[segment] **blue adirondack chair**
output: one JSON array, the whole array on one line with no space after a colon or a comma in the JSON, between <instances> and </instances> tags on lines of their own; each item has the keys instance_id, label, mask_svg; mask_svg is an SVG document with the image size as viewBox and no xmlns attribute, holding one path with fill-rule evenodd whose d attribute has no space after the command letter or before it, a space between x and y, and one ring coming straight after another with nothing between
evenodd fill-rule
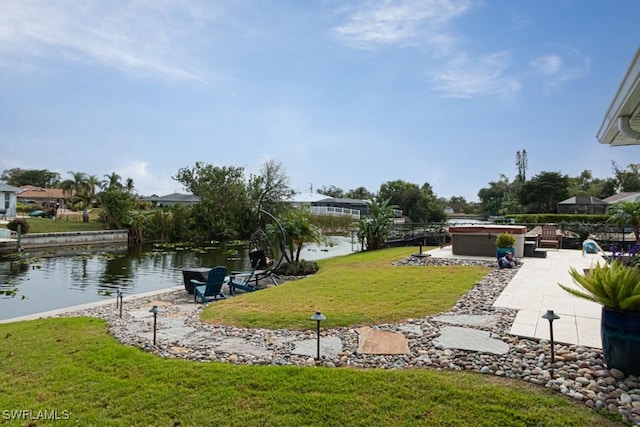
<instances>
[{"instance_id":1,"label":"blue adirondack chair","mask_svg":"<svg viewBox=\"0 0 640 427\"><path fill-rule=\"evenodd\" d=\"M228 285L231 294L234 294L236 289L240 289L249 292L257 290L257 285L258 279L255 273L266 264L266 260L264 251L254 251L248 255L252 265L252 269L250 272L242 273L231 273Z\"/></svg>"},{"instance_id":2,"label":"blue adirondack chair","mask_svg":"<svg viewBox=\"0 0 640 427\"><path fill-rule=\"evenodd\" d=\"M196 302L198 297L205 304L212 300L216 300L219 298L226 299L226 296L222 293L221 289L225 281L227 274L227 268L223 266L217 266L210 270L207 277L207 281L203 282L192 278L190 281L194 289L194 302Z\"/></svg>"}]
</instances>

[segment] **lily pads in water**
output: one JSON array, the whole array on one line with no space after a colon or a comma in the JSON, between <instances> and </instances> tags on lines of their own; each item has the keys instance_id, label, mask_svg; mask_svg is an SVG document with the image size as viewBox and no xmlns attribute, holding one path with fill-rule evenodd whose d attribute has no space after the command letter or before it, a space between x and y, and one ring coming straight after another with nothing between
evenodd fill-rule
<instances>
[{"instance_id":1,"label":"lily pads in water","mask_svg":"<svg viewBox=\"0 0 640 427\"><path fill-rule=\"evenodd\" d=\"M224 251L223 254L224 255L228 257L232 257L238 255L238 250L236 249L228 249Z\"/></svg>"}]
</instances>

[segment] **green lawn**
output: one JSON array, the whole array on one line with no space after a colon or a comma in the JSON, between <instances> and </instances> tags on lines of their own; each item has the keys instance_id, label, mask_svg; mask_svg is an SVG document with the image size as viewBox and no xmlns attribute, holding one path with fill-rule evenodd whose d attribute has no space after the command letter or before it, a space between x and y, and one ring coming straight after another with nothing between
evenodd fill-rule
<instances>
[{"instance_id":1,"label":"green lawn","mask_svg":"<svg viewBox=\"0 0 640 427\"><path fill-rule=\"evenodd\" d=\"M227 364L166 360L120 344L107 334L107 325L101 320L85 318L68 318L31 321L0 325L0 425L111 426L455 426L606 426L621 425L551 391L524 383L464 372L441 372L430 370L367 370L262 366L238 366ZM70 419L54 421L9 421L10 411L30 410L29 417L37 417L39 411L57 411L58 416Z\"/></svg>"},{"instance_id":2,"label":"green lawn","mask_svg":"<svg viewBox=\"0 0 640 427\"><path fill-rule=\"evenodd\" d=\"M105 321L88 318L67 318L39 320L0 325L0 425L111 426L421 426L611 426L622 424L595 412L550 390L522 382L473 373L416 369L396 370L277 366L248 366L163 359L134 348L121 345L109 335ZM477 267L390 267L389 262L414 252L416 248L401 248L353 255L322 261L320 273L311 278L208 305L203 316L217 322L309 328L309 317L318 308L329 316L322 327L392 321L446 310L487 271ZM56 411L68 420L48 421L7 421L12 411L30 410L29 416L37 416L39 411Z\"/></svg>"},{"instance_id":3,"label":"green lawn","mask_svg":"<svg viewBox=\"0 0 640 427\"><path fill-rule=\"evenodd\" d=\"M62 232L94 231L104 230L104 224L100 221L95 219L85 223L81 220L67 219L63 218L54 220L45 218L28 218L29 228L28 234L39 233Z\"/></svg>"},{"instance_id":4,"label":"green lawn","mask_svg":"<svg viewBox=\"0 0 640 427\"><path fill-rule=\"evenodd\" d=\"M411 317L422 317L451 309L456 301L490 270L482 267L455 266L443 267L392 267L391 263L416 252L414 247L404 247L368 252L364 252L319 261L320 271L313 276L300 280L285 283L280 286L263 291L245 294L240 298L233 298L223 302L209 305L203 312L202 319L213 323L228 324L247 327L270 328L309 329L309 317L318 309L328 316L322 327L334 327L384 323L401 321Z\"/></svg>"}]
</instances>

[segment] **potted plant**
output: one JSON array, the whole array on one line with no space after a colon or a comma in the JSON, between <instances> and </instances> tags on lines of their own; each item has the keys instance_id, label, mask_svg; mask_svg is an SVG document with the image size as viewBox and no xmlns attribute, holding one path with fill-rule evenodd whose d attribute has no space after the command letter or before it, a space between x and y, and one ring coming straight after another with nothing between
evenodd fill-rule
<instances>
[{"instance_id":1,"label":"potted plant","mask_svg":"<svg viewBox=\"0 0 640 427\"><path fill-rule=\"evenodd\" d=\"M496 255L498 260L506 255L507 251L515 254L514 244L515 246L516 238L510 233L501 233L497 235L495 242L496 246Z\"/></svg>"},{"instance_id":2,"label":"potted plant","mask_svg":"<svg viewBox=\"0 0 640 427\"><path fill-rule=\"evenodd\" d=\"M610 263L595 265L583 274L574 268L569 269L573 280L581 289L574 288L559 284L560 287L572 295L598 303L602 305L601 321L601 335L603 352L609 368L617 368L626 374L640 375L640 364L636 361L640 352L640 268L620 262L617 258Z\"/></svg>"}]
</instances>

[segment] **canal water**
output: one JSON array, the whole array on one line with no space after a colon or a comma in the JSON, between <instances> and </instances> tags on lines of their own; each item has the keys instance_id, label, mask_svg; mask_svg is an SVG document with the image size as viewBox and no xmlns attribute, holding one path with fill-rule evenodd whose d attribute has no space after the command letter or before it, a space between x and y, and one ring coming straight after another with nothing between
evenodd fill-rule
<instances>
[{"instance_id":1,"label":"canal water","mask_svg":"<svg viewBox=\"0 0 640 427\"><path fill-rule=\"evenodd\" d=\"M115 248L111 247L96 251L81 250L65 256L30 255L23 253L19 260L0 259L0 320L115 298L118 288L125 295L162 290L183 284L182 269L211 267L224 264L229 270L248 270L250 266L247 246L220 243L206 247L183 249L150 247L134 252L125 247ZM303 248L301 258L312 260L347 254L359 249L348 238L330 237L328 245L309 245Z\"/></svg>"}]
</instances>

